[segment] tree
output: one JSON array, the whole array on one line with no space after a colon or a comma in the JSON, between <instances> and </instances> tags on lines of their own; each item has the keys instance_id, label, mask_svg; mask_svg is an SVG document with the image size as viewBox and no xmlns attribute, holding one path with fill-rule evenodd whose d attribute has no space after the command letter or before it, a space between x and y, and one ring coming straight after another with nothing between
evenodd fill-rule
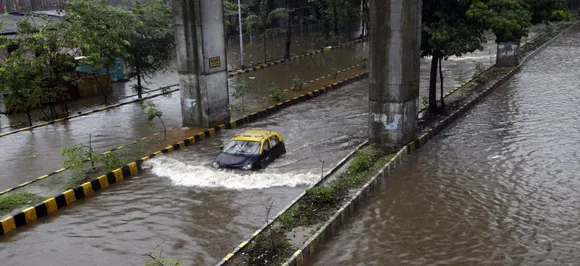
<instances>
[{"instance_id":1,"label":"tree","mask_svg":"<svg viewBox=\"0 0 580 266\"><path fill-rule=\"evenodd\" d=\"M137 85L134 87L138 94L138 98L142 98L143 89L142 82L147 78L152 78L154 74L159 71L166 70L170 65L175 45L173 29L172 13L167 4L160 0L152 0L144 4L136 3L131 6L130 10L133 15L134 30L126 33L124 37L129 43L127 47L127 57L125 61L129 67L127 74L128 79L137 78Z\"/></svg>"},{"instance_id":2,"label":"tree","mask_svg":"<svg viewBox=\"0 0 580 266\"><path fill-rule=\"evenodd\" d=\"M537 24L541 23L545 21L553 21L570 20L570 15L566 11L568 8L568 1L564 0L525 0L525 3L529 11L531 16L531 20L532 24Z\"/></svg>"},{"instance_id":3,"label":"tree","mask_svg":"<svg viewBox=\"0 0 580 266\"><path fill-rule=\"evenodd\" d=\"M256 14L251 14L247 16L246 20L246 24L248 29L250 33L260 36L263 40L264 62L268 61L267 60L267 46L266 39L272 35L277 32L282 32L284 30L274 25L277 20L287 18L289 12L284 8L279 8L269 11L268 6L268 0L256 0L258 4L259 8L259 12Z\"/></svg>"},{"instance_id":4,"label":"tree","mask_svg":"<svg viewBox=\"0 0 580 266\"><path fill-rule=\"evenodd\" d=\"M309 0L309 2L314 4L318 8L321 13L325 26L325 34L328 36L331 26L334 36L339 36L339 28L345 26L349 25L358 18L360 14L359 9L355 6L351 0Z\"/></svg>"},{"instance_id":5,"label":"tree","mask_svg":"<svg viewBox=\"0 0 580 266\"><path fill-rule=\"evenodd\" d=\"M482 43L486 41L483 36L485 29L486 23L477 19L469 17L467 14L473 1L469 0L424 0L422 13L423 25L421 47L421 57L432 56L431 65L428 103L429 101L429 112L436 113L440 110L437 106L436 92L437 78L437 71L441 72L441 61L451 56L461 56L467 53L483 49ZM441 105L444 106L443 96L441 98ZM441 91L444 85L441 84Z\"/></svg>"},{"instance_id":6,"label":"tree","mask_svg":"<svg viewBox=\"0 0 580 266\"><path fill-rule=\"evenodd\" d=\"M153 128L154 126L153 121L156 117L160 121L164 129L164 140L167 140L167 129L165 124L162 118L163 113L157 109L155 104L151 101L150 101L145 105L141 105L141 108L145 111L146 115L145 119L148 121L148 125Z\"/></svg>"},{"instance_id":7,"label":"tree","mask_svg":"<svg viewBox=\"0 0 580 266\"><path fill-rule=\"evenodd\" d=\"M29 126L32 126L31 111L41 106L42 89L42 74L44 63L33 55L25 54L19 49L9 54L4 58L4 62L0 68L0 91L4 96L4 102L7 108L19 112L25 112L28 120Z\"/></svg>"},{"instance_id":8,"label":"tree","mask_svg":"<svg viewBox=\"0 0 580 266\"><path fill-rule=\"evenodd\" d=\"M531 17L524 1L522 0L481 0L473 3L468 13L469 17L483 21L484 21L485 27L491 30L495 34L497 43L519 41L522 37L527 36L528 29L531 25Z\"/></svg>"},{"instance_id":9,"label":"tree","mask_svg":"<svg viewBox=\"0 0 580 266\"><path fill-rule=\"evenodd\" d=\"M289 57L290 59L291 51L290 51L292 40L292 19L294 12L293 5L297 4L296 3L296 0L285 0L286 8L286 9L288 13L286 24L286 38L285 53L284 58L288 59Z\"/></svg>"},{"instance_id":10,"label":"tree","mask_svg":"<svg viewBox=\"0 0 580 266\"><path fill-rule=\"evenodd\" d=\"M108 103L108 96L110 79L109 75L111 67L117 59L125 59L127 55L127 48L131 45L127 39L128 33L135 31L134 24L133 14L124 9L107 5L107 0L74 0L67 4L65 11L67 16L63 24L67 37L71 43L81 51L83 55L87 56L85 63L89 65L92 69L98 85L102 90L105 102ZM98 76L101 69L105 68L107 81L103 85Z\"/></svg>"},{"instance_id":11,"label":"tree","mask_svg":"<svg viewBox=\"0 0 580 266\"><path fill-rule=\"evenodd\" d=\"M42 75L43 87L41 98L41 104L50 106L51 115L46 117L53 119L57 119L60 115L56 113L54 105L60 102L64 108L64 113L68 116L68 110L67 101L69 96L68 91L67 84L73 83L68 75L73 72L78 64L71 52L72 48L67 37L62 30L62 22L58 21L52 21L41 26L37 26L27 18L18 23L18 31L20 34L13 41L23 53L34 53L36 57L42 65L43 70Z\"/></svg>"}]
</instances>

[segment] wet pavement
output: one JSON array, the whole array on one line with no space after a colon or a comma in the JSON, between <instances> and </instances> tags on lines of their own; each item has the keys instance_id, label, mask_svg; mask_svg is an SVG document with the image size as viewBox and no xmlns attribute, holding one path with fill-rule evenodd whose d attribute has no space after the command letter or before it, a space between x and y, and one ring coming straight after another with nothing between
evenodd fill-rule
<instances>
[{"instance_id":1,"label":"wet pavement","mask_svg":"<svg viewBox=\"0 0 580 266\"><path fill-rule=\"evenodd\" d=\"M505 85L499 88L475 108L408 159L370 199L327 245L323 246L308 265L580 265L579 199L580 183L578 178L580 154L579 102L580 66L580 29L576 27L573 33L559 39L533 58Z\"/></svg>"},{"instance_id":2,"label":"wet pavement","mask_svg":"<svg viewBox=\"0 0 580 266\"><path fill-rule=\"evenodd\" d=\"M304 190L307 185L316 182L320 176L320 160L324 161L327 170L366 138L367 118L368 82L362 81L290 108L284 111L236 130L229 130L185 150L155 159L147 163L150 168L143 174L102 192L102 194L65 210L54 218L41 220L38 225L1 240L9 245L0 250L0 258L4 259L6 265L21 265L22 255L17 252L27 247L26 261L30 265L42 262L76 265L79 261L72 262L66 259L68 254L81 254L82 262L97 265L115 264L132 265L141 265L144 259L142 255L159 245L165 255L183 260L185 265L211 265L220 259L245 237L263 224L267 206L273 202L272 214L276 213ZM232 171L218 171L211 168L212 160L217 156L220 146L235 134L250 127L269 128L280 132L286 141L288 153L262 172L248 174ZM459 59L445 64L446 80L473 69L474 61ZM428 78L428 68L423 66L421 83L424 88ZM133 106L128 106L121 112L139 117ZM168 110L168 117L178 117L179 107ZM124 134L128 139L131 133L143 130L125 128ZM488 57L474 54L472 60L488 61ZM445 89L453 88L455 82L448 82ZM161 98L158 100L171 102L175 98ZM119 120L119 126L129 124ZM425 95L426 89L421 89L421 94ZM180 122L174 119L168 124ZM100 144L110 143L110 139ZM429 60L423 60L425 66ZM162 104L165 108L171 104Z\"/></svg>"},{"instance_id":3,"label":"wet pavement","mask_svg":"<svg viewBox=\"0 0 580 266\"><path fill-rule=\"evenodd\" d=\"M93 138L93 148L97 151L105 151L151 134L156 131L147 127L143 112L138 104L131 104L75 119L65 123L59 123L35 129L31 131L26 131L0 138L0 150L11 151L0 158L0 162L3 166L3 170L0 174L0 188L4 189L35 178L61 168L62 160L60 153L61 148L79 144L87 144L90 133ZM250 96L254 93L263 93L264 97L268 97L265 92L273 87L286 88L290 86L294 75L287 75L291 71L299 74L305 81L328 74L326 68L333 67L338 69L352 65L355 61L353 54L359 54L363 55L369 51L366 42L342 49L335 50L308 58L272 67L252 74L238 76L230 79L230 91L234 91L237 82L243 82L251 86ZM476 62L489 63L489 49L460 58L452 58L444 63L445 89L453 88L456 84L454 78L460 74L467 77L472 73ZM152 100L164 114L163 118L168 127L179 126L181 122L181 112L179 108L179 93L174 93L167 97L157 97ZM427 88L429 72L429 59L422 59L421 72L421 88ZM426 96L426 89L422 89L421 94ZM494 43L489 42L488 47L495 47ZM360 104L366 105L362 99Z\"/></svg>"}]
</instances>

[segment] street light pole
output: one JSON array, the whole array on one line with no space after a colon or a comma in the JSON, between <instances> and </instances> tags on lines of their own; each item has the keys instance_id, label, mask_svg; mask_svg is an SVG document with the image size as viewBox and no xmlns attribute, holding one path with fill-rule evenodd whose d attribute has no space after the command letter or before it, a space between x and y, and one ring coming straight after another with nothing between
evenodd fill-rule
<instances>
[{"instance_id":1,"label":"street light pole","mask_svg":"<svg viewBox=\"0 0 580 266\"><path fill-rule=\"evenodd\" d=\"M239 27L239 34L240 50L241 64L241 68L244 69L244 60L243 41L242 22L241 5L240 0L238 0L238 9Z\"/></svg>"}]
</instances>

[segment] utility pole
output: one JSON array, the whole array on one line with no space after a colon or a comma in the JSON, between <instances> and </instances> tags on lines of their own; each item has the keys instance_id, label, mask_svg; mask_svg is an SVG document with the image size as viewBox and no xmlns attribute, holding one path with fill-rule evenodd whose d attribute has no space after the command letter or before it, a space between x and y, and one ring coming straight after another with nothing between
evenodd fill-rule
<instances>
[{"instance_id":1,"label":"utility pole","mask_svg":"<svg viewBox=\"0 0 580 266\"><path fill-rule=\"evenodd\" d=\"M240 0L238 0L238 10L239 28L239 32L240 52L241 64L241 68L244 69L245 68L244 59L243 40L243 29L242 31L243 26L242 21L241 4Z\"/></svg>"},{"instance_id":2,"label":"utility pole","mask_svg":"<svg viewBox=\"0 0 580 266\"><path fill-rule=\"evenodd\" d=\"M422 0L370 0L370 31L369 35L370 55L369 102L369 138L371 142L386 147L401 147L414 138L417 124L417 115L419 92L420 68L420 49Z\"/></svg>"}]
</instances>

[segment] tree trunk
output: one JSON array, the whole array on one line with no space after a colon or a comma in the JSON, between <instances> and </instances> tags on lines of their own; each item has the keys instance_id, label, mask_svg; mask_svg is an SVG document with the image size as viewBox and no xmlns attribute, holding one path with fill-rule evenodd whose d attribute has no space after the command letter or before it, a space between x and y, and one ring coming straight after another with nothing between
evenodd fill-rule
<instances>
[{"instance_id":1,"label":"tree trunk","mask_svg":"<svg viewBox=\"0 0 580 266\"><path fill-rule=\"evenodd\" d=\"M137 90L138 98L141 99L142 97L142 92L141 75L139 64L137 62L136 66L137 82Z\"/></svg>"},{"instance_id":2,"label":"tree trunk","mask_svg":"<svg viewBox=\"0 0 580 266\"><path fill-rule=\"evenodd\" d=\"M370 20L369 11L368 2L365 0L363 2L363 16L365 17L366 23L366 31L365 36L368 36L369 34Z\"/></svg>"},{"instance_id":3,"label":"tree trunk","mask_svg":"<svg viewBox=\"0 0 580 266\"><path fill-rule=\"evenodd\" d=\"M439 56L437 52L435 52L432 57L431 68L430 73L429 92L429 96L428 101L429 99L429 105L428 109L430 113L437 113L438 109L437 107L436 92L437 86L436 88L437 82L437 72L438 68Z\"/></svg>"},{"instance_id":4,"label":"tree trunk","mask_svg":"<svg viewBox=\"0 0 580 266\"><path fill-rule=\"evenodd\" d=\"M31 128L32 125L32 120L30 110L26 110L27 120L28 118L28 123Z\"/></svg>"},{"instance_id":5,"label":"tree trunk","mask_svg":"<svg viewBox=\"0 0 580 266\"><path fill-rule=\"evenodd\" d=\"M263 35L263 40L264 56L264 63L268 62L267 61L267 46L266 37L267 36Z\"/></svg>"},{"instance_id":6,"label":"tree trunk","mask_svg":"<svg viewBox=\"0 0 580 266\"><path fill-rule=\"evenodd\" d=\"M337 38L339 33L338 28L338 14L336 5L334 2L333 6L333 10L334 24L334 33Z\"/></svg>"},{"instance_id":7,"label":"tree trunk","mask_svg":"<svg viewBox=\"0 0 580 266\"><path fill-rule=\"evenodd\" d=\"M162 118L158 116L158 118L162 124L162 125L164 129L164 140L167 140L167 129L164 123L165 122L161 119Z\"/></svg>"},{"instance_id":8,"label":"tree trunk","mask_svg":"<svg viewBox=\"0 0 580 266\"><path fill-rule=\"evenodd\" d=\"M285 57L286 59L290 58L290 50L292 39L291 41L292 35L292 28L291 24L292 20L292 15L293 11L290 11L290 0L287 0L287 8L289 11L289 13L287 21L286 38Z\"/></svg>"},{"instance_id":9,"label":"tree trunk","mask_svg":"<svg viewBox=\"0 0 580 266\"><path fill-rule=\"evenodd\" d=\"M68 105L66 99L65 99L63 103L64 108L66 115L67 118L69 116L69 112Z\"/></svg>"},{"instance_id":10,"label":"tree trunk","mask_svg":"<svg viewBox=\"0 0 580 266\"><path fill-rule=\"evenodd\" d=\"M442 71L442 59L440 56L439 61L439 66L440 84L440 109L443 110L444 110L445 106L444 97L443 98L444 93L444 89L443 85L444 83L444 79Z\"/></svg>"},{"instance_id":11,"label":"tree trunk","mask_svg":"<svg viewBox=\"0 0 580 266\"><path fill-rule=\"evenodd\" d=\"M106 77L105 85L103 93L104 93L104 104L107 105L108 103L108 93L109 95L108 87L110 76L110 69L109 65L105 65L106 72L105 79Z\"/></svg>"}]
</instances>

